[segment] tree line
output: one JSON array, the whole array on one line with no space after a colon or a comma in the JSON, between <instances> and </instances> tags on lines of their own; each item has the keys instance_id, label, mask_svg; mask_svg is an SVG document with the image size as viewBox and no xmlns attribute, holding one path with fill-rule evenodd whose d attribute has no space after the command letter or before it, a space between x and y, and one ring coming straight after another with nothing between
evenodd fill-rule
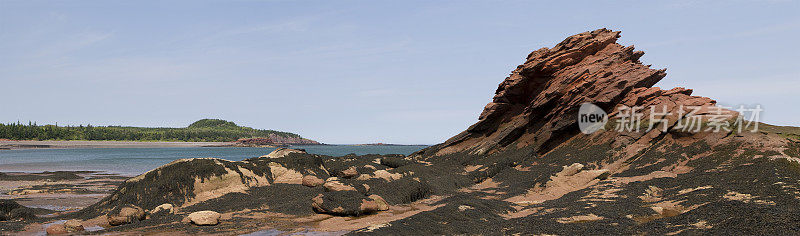
<instances>
[{"instance_id":1,"label":"tree line","mask_svg":"<svg viewBox=\"0 0 800 236\"><path fill-rule=\"evenodd\" d=\"M149 128L137 127L80 125L76 126L39 125L31 122L24 124L18 123L0 124L0 139L23 140L102 140L125 141L179 141L202 142L222 142L235 141L241 138L248 138L267 137L274 135L285 137L301 137L296 134L271 130L262 130L237 126L213 127L197 126L185 128Z\"/></svg>"}]
</instances>

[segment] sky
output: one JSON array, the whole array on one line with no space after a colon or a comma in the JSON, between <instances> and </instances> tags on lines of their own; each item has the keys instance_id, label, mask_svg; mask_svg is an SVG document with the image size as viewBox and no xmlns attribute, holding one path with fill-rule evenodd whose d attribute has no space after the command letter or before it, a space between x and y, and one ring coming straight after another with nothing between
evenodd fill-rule
<instances>
[{"instance_id":1,"label":"sky","mask_svg":"<svg viewBox=\"0 0 800 236\"><path fill-rule=\"evenodd\" d=\"M573 1L310 1L0 1L0 123L35 121L40 124L76 125L80 124L158 127L183 127L200 118L221 118L249 127L293 132L324 143L341 144L370 143L437 144L473 125L499 84L533 50L554 45L571 35L600 28L622 30L621 45L634 45L647 53L640 60L657 68L667 68L667 77L656 86L693 88L696 95L714 98L722 105L760 104L764 109L760 120L769 124L800 126L799 98L800 84L800 2L791 0L753 1Z\"/></svg>"}]
</instances>

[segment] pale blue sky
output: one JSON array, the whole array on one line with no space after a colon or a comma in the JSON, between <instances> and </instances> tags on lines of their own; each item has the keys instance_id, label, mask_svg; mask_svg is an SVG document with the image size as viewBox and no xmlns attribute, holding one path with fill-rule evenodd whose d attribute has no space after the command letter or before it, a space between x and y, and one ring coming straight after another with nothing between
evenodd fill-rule
<instances>
[{"instance_id":1,"label":"pale blue sky","mask_svg":"<svg viewBox=\"0 0 800 236\"><path fill-rule=\"evenodd\" d=\"M798 106L800 86L800 13L799 1L586 1L570 3L559 1L128 1L0 1L0 122L35 121L42 123L183 127L200 118L221 118L257 128L290 131L327 143L369 143L374 142L432 144L441 142L472 125L500 82L532 50L553 45L570 35L603 27L624 31L619 42L647 52L642 61L657 68L668 68L662 87L682 86L696 89L694 94L711 97L727 105L760 104L764 107L763 120L771 124L800 126Z\"/></svg>"}]
</instances>

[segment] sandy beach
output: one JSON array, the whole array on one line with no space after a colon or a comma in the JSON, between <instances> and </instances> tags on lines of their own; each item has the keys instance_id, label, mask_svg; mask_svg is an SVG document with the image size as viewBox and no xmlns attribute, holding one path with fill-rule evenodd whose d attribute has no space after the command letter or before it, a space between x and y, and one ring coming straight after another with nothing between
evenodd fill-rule
<instances>
[{"instance_id":1,"label":"sandy beach","mask_svg":"<svg viewBox=\"0 0 800 236\"><path fill-rule=\"evenodd\" d=\"M0 141L0 150L7 149L24 149L47 148L59 148L63 149L72 148L146 148L169 147L197 147L220 146L228 144L224 142L149 142L127 141L44 141L24 140L20 141L10 140Z\"/></svg>"}]
</instances>

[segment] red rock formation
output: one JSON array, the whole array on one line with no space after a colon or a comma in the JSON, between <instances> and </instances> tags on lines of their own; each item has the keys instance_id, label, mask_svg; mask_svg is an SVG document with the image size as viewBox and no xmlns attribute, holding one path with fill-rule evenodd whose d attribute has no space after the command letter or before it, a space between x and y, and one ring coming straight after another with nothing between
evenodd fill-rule
<instances>
[{"instance_id":1,"label":"red rock formation","mask_svg":"<svg viewBox=\"0 0 800 236\"><path fill-rule=\"evenodd\" d=\"M239 139L235 142L238 144L247 145L270 145L275 144L271 139L267 138L241 138L243 139Z\"/></svg>"},{"instance_id":2,"label":"red rock formation","mask_svg":"<svg viewBox=\"0 0 800 236\"><path fill-rule=\"evenodd\" d=\"M672 90L664 92L648 89L666 75L665 70L651 69L638 60L645 52L635 51L633 46L626 47L615 43L621 32L605 29L601 29L568 37L552 49L543 48L530 53L525 63L517 67L499 86L492 102L487 105L476 123L460 134L448 140L438 147L437 155L468 151L474 154L489 154L504 150L514 143L517 147L532 146L539 152L543 153L578 133L577 120L577 111L581 104L588 102L596 104L608 112L624 101L629 94L645 100L655 95L686 94L686 90Z\"/></svg>"},{"instance_id":3,"label":"red rock formation","mask_svg":"<svg viewBox=\"0 0 800 236\"><path fill-rule=\"evenodd\" d=\"M295 137L287 137L275 135L271 135L267 138L245 138L239 139L233 143L239 146L259 146L282 145L316 145L321 143L316 141L303 138Z\"/></svg>"}]
</instances>

